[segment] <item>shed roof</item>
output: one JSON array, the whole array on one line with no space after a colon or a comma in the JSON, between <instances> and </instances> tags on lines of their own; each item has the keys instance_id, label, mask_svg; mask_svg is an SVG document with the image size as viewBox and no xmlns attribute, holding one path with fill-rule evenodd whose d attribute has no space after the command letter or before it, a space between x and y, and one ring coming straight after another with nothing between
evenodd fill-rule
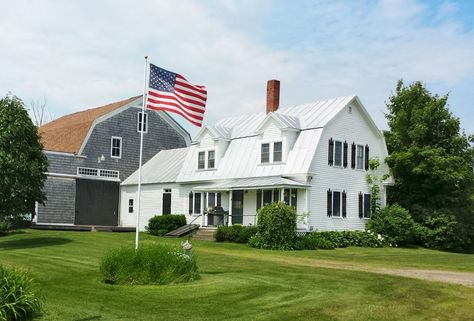
<instances>
[{"instance_id":1,"label":"shed roof","mask_svg":"<svg viewBox=\"0 0 474 321\"><path fill-rule=\"evenodd\" d=\"M270 177L254 177L234 179L220 180L216 181L211 184L193 187L193 190L202 191L220 191L224 190L247 189L257 189L267 187L295 187L304 188L309 186L307 185L284 177L278 176L274 176Z\"/></svg>"},{"instance_id":2,"label":"shed roof","mask_svg":"<svg viewBox=\"0 0 474 321\"><path fill-rule=\"evenodd\" d=\"M162 150L142 166L142 184L175 182L181 169L187 152L189 147L184 148L167 150ZM134 185L138 184L138 169L124 181L121 185Z\"/></svg>"},{"instance_id":3,"label":"shed roof","mask_svg":"<svg viewBox=\"0 0 474 321\"><path fill-rule=\"evenodd\" d=\"M119 101L99 107L85 110L64 116L50 122L40 127L39 129L40 138L45 150L73 153L78 153L82 144L94 121L98 118L128 104L142 96L136 96L123 100Z\"/></svg>"}]
</instances>

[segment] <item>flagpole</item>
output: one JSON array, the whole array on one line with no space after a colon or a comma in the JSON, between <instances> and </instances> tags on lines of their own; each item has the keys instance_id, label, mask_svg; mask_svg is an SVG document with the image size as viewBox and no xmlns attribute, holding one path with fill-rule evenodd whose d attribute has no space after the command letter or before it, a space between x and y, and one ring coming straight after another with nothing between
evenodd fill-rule
<instances>
[{"instance_id":1,"label":"flagpole","mask_svg":"<svg viewBox=\"0 0 474 321\"><path fill-rule=\"evenodd\" d=\"M144 80L144 84L142 104L142 124L140 134L140 145L139 160L138 183L138 189L137 212L136 228L135 245L136 251L139 247L139 234L140 220L141 198L141 172L142 166L143 144L144 131L145 119L145 107L146 103L147 85L147 78L148 60L148 56L145 56ZM148 124L145 125L148 126Z\"/></svg>"}]
</instances>

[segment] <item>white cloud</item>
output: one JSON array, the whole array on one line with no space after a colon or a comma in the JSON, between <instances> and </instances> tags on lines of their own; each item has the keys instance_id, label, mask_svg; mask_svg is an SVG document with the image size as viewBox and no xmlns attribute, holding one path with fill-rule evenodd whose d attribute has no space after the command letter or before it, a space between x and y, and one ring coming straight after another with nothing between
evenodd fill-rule
<instances>
[{"instance_id":1,"label":"white cloud","mask_svg":"<svg viewBox=\"0 0 474 321\"><path fill-rule=\"evenodd\" d=\"M369 2L309 2L297 7L280 2L228 1L209 2L193 1L80 1L74 2L21 0L1 5L0 16L0 89L10 91L28 101L46 96L49 105L57 116L88 107L95 106L142 93L143 55L148 54L156 65L181 73L193 82L207 85L209 92L207 121L211 123L221 117L264 109L266 79L277 78L282 81L282 106L335 96L357 93L380 126L384 126L383 114L384 102L398 79L421 80L456 95L456 89L461 83L474 80L474 32L465 29L455 20L456 7L446 2L436 9L412 0ZM425 21L428 13L433 17L431 22ZM474 124L469 122L466 127L472 131Z\"/></svg>"}]
</instances>

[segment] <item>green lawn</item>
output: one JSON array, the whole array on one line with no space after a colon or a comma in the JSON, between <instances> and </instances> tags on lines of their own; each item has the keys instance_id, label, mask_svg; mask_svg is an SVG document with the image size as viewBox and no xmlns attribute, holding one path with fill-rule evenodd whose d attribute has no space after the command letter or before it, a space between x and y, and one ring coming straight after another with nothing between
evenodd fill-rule
<instances>
[{"instance_id":1,"label":"green lawn","mask_svg":"<svg viewBox=\"0 0 474 321\"><path fill-rule=\"evenodd\" d=\"M474 315L474 288L365 272L316 267L319 263L354 266L359 268L370 267L440 269L456 271L474 271L474 255L455 254L421 249L368 249L352 248L329 251L313 251L283 252L256 250L243 245L192 241L201 271L201 280L187 284L159 286L112 286L101 283L98 268L101 256L107 249L122 246L133 246L134 233L61 232L28 230L24 232L0 238L0 263L29 270L41 288L45 301L45 311L40 320L299 320L472 320ZM180 242L180 240L158 238L142 234L143 242Z\"/></svg>"}]
</instances>

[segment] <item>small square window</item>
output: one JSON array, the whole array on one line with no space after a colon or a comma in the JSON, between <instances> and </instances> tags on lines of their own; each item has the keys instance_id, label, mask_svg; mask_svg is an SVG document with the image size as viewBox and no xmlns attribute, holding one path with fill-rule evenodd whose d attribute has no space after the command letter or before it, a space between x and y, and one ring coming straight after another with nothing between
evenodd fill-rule
<instances>
[{"instance_id":1,"label":"small square window","mask_svg":"<svg viewBox=\"0 0 474 321\"><path fill-rule=\"evenodd\" d=\"M270 144L268 143L266 143L261 145L261 163L269 163L270 159Z\"/></svg>"}]
</instances>

